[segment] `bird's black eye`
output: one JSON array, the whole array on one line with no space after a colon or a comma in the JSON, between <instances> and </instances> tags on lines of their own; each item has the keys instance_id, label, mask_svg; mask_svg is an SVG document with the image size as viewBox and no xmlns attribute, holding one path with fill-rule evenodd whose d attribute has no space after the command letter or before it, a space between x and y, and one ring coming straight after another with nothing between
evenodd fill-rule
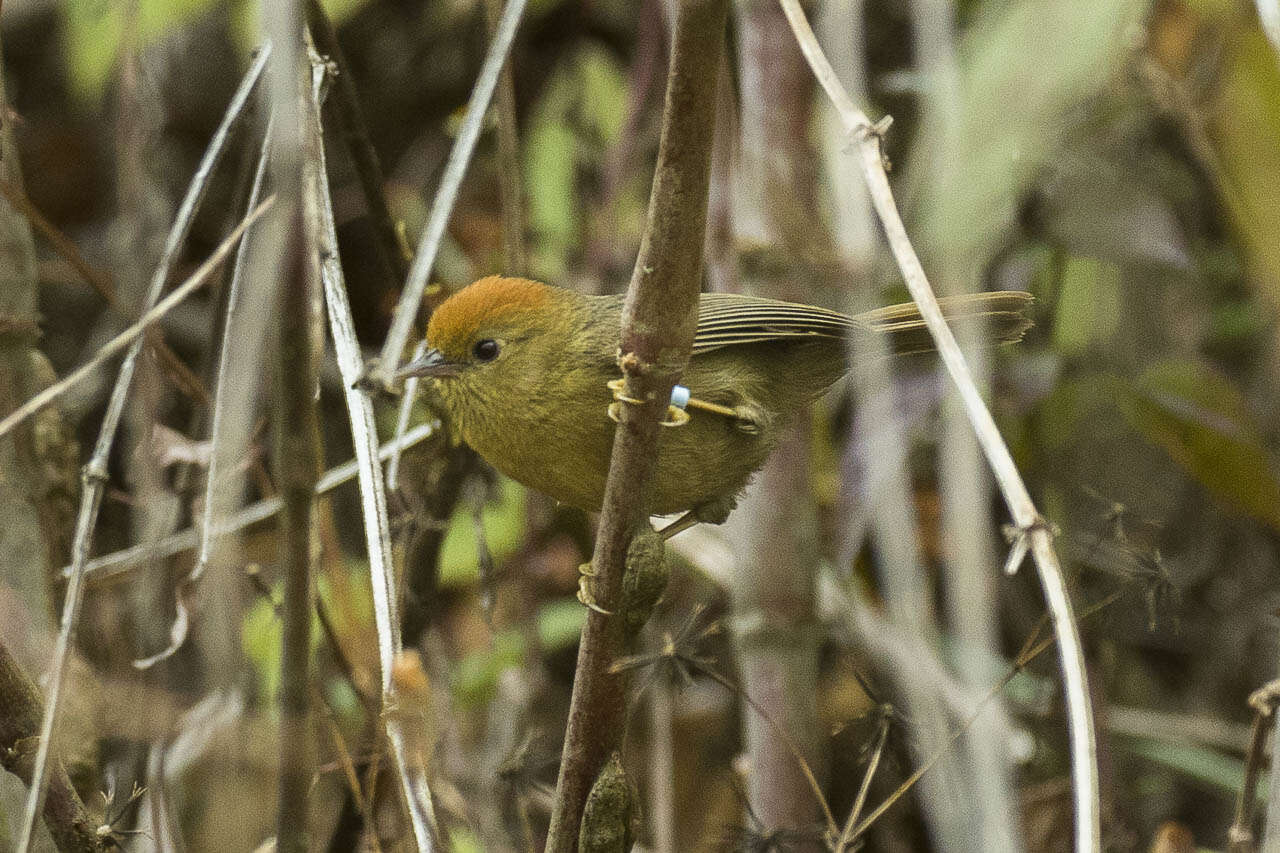
<instances>
[{"instance_id":1,"label":"bird's black eye","mask_svg":"<svg viewBox=\"0 0 1280 853\"><path fill-rule=\"evenodd\" d=\"M498 342L493 339L483 339L473 344L472 353L476 360L483 362L491 361L497 357L500 348Z\"/></svg>"}]
</instances>

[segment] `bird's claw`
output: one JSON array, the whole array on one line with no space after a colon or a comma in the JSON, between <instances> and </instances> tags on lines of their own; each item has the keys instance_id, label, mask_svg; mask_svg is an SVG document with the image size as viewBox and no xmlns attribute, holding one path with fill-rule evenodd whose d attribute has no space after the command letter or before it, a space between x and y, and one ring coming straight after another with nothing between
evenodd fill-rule
<instances>
[{"instance_id":1,"label":"bird's claw","mask_svg":"<svg viewBox=\"0 0 1280 853\"><path fill-rule=\"evenodd\" d=\"M593 586L593 582L596 574L590 563L584 563L579 566L580 576L577 597L578 601L591 610L606 616L613 616L613 612L602 607L596 602Z\"/></svg>"}]
</instances>

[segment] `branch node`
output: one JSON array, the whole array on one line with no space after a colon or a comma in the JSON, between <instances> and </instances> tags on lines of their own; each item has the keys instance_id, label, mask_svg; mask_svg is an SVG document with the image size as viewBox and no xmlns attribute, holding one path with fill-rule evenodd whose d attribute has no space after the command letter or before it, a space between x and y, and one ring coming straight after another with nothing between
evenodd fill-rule
<instances>
[{"instance_id":1,"label":"branch node","mask_svg":"<svg viewBox=\"0 0 1280 853\"><path fill-rule=\"evenodd\" d=\"M623 352L619 351L617 363L621 371L628 377L640 377L648 375L652 369L652 365L633 352Z\"/></svg>"},{"instance_id":2,"label":"branch node","mask_svg":"<svg viewBox=\"0 0 1280 853\"><path fill-rule=\"evenodd\" d=\"M1007 524L1002 527L1002 532L1011 549L1004 565L1004 574L1011 576L1016 574L1030 549L1030 542L1032 534L1040 531L1046 532L1051 537L1056 537L1059 532L1058 528L1037 513L1030 523L1025 525Z\"/></svg>"},{"instance_id":3,"label":"branch node","mask_svg":"<svg viewBox=\"0 0 1280 853\"><path fill-rule=\"evenodd\" d=\"M1249 706L1264 718L1269 718L1274 714L1277 707L1280 703L1280 679L1276 679L1264 685L1251 693L1247 701Z\"/></svg>"},{"instance_id":4,"label":"branch node","mask_svg":"<svg viewBox=\"0 0 1280 853\"><path fill-rule=\"evenodd\" d=\"M105 460L94 458L82 468L81 477L83 484L86 488L96 483L106 483L109 478L109 473L106 466Z\"/></svg>"}]
</instances>

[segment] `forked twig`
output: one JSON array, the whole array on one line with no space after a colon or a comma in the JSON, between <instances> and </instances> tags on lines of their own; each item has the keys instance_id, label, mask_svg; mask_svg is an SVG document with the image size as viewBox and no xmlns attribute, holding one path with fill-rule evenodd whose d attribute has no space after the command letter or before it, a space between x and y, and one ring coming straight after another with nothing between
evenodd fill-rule
<instances>
[{"instance_id":1,"label":"forked twig","mask_svg":"<svg viewBox=\"0 0 1280 853\"><path fill-rule=\"evenodd\" d=\"M883 126L873 125L848 95L817 41L798 0L779 0L805 56L857 148L868 190L906 284L919 309L954 384L1014 520L1033 557L1058 640L1070 736L1075 805L1076 849L1082 853L1099 849L1101 836L1095 732L1082 645L1049 527L1040 516L967 366L967 362L945 321L900 216L885 172L880 142Z\"/></svg>"},{"instance_id":2,"label":"forked twig","mask_svg":"<svg viewBox=\"0 0 1280 853\"><path fill-rule=\"evenodd\" d=\"M861 785L842 832L834 847L835 853L843 853L852 846L854 829L862 812L886 744L890 727L890 717L886 714L881 719L874 749Z\"/></svg>"}]
</instances>

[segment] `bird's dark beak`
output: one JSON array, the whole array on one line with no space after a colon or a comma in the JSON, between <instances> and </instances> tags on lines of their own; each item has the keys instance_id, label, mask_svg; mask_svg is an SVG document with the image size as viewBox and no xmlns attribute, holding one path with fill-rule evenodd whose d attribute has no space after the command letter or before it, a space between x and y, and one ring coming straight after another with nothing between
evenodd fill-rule
<instances>
[{"instance_id":1,"label":"bird's dark beak","mask_svg":"<svg viewBox=\"0 0 1280 853\"><path fill-rule=\"evenodd\" d=\"M420 377L443 378L457 376L459 365L453 362L448 361L441 352L435 349L429 349L422 357L406 364L396 374L397 379L402 380L412 377Z\"/></svg>"}]
</instances>

